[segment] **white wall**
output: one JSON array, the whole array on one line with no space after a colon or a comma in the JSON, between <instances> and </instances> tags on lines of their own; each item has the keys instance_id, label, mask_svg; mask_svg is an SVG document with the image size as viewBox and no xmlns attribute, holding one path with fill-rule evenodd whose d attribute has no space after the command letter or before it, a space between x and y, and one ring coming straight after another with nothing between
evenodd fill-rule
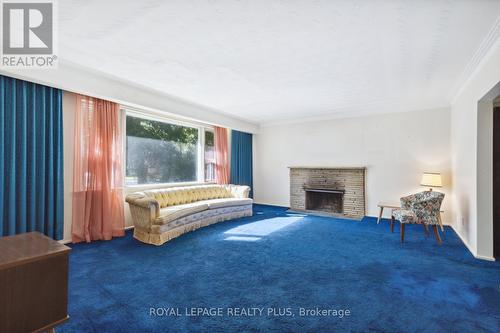
<instances>
[{"instance_id":1,"label":"white wall","mask_svg":"<svg viewBox=\"0 0 500 333\"><path fill-rule=\"evenodd\" d=\"M485 161L479 159L478 146L484 139L482 135L478 141L478 126L483 121L478 122L478 111L485 107L483 103L495 98L494 94L488 96L500 80L500 40L498 40L454 99L451 109L451 148L453 181L453 226L474 255L480 258L492 259L493 238L492 233L492 221L488 221L488 217L481 217L478 209L491 194L488 194L488 186L482 187L481 184L487 184L491 179L485 181L481 179L481 171ZM482 193L478 197L478 189Z\"/></svg>"},{"instance_id":2,"label":"white wall","mask_svg":"<svg viewBox=\"0 0 500 333\"><path fill-rule=\"evenodd\" d=\"M289 166L367 166L366 182L367 215L378 216L377 202L382 201L391 201L398 202L401 196L424 190L419 184L422 172L427 171L442 172L444 187L439 190L447 194L443 206L445 213L444 222L450 222L450 142L449 109L435 109L412 112L374 115L364 117L262 127L260 132L255 135L254 185L256 202L284 206L289 206ZM389 218L388 210L384 215Z\"/></svg>"}]
</instances>

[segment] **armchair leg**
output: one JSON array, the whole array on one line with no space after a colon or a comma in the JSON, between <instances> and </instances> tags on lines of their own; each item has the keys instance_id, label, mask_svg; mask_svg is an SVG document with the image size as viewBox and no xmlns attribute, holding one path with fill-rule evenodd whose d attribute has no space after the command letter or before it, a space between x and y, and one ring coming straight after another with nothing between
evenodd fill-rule
<instances>
[{"instance_id":1,"label":"armchair leg","mask_svg":"<svg viewBox=\"0 0 500 333\"><path fill-rule=\"evenodd\" d=\"M438 226L437 225L433 225L433 228L436 239L439 245L440 244L441 246L442 242L439 234Z\"/></svg>"},{"instance_id":2,"label":"armchair leg","mask_svg":"<svg viewBox=\"0 0 500 333\"><path fill-rule=\"evenodd\" d=\"M401 223L401 243L404 243L404 238L405 228L405 224L403 223Z\"/></svg>"},{"instance_id":3,"label":"armchair leg","mask_svg":"<svg viewBox=\"0 0 500 333\"><path fill-rule=\"evenodd\" d=\"M425 223L421 224L423 225L424 231L425 236L428 237L429 235L429 231L428 227Z\"/></svg>"},{"instance_id":4,"label":"armchair leg","mask_svg":"<svg viewBox=\"0 0 500 333\"><path fill-rule=\"evenodd\" d=\"M442 221L441 213L439 213L438 218L439 224L442 232L444 233L444 227Z\"/></svg>"},{"instance_id":5,"label":"armchair leg","mask_svg":"<svg viewBox=\"0 0 500 333\"><path fill-rule=\"evenodd\" d=\"M394 231L394 223L395 221L394 216L391 216L391 219L390 228L392 234Z\"/></svg>"}]
</instances>

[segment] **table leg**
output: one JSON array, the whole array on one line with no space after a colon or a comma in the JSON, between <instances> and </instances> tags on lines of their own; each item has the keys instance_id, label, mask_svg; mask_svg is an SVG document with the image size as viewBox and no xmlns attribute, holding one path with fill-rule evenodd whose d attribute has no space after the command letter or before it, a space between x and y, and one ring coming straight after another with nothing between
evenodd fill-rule
<instances>
[{"instance_id":1,"label":"table leg","mask_svg":"<svg viewBox=\"0 0 500 333\"><path fill-rule=\"evenodd\" d=\"M384 207L382 205L380 208L379 215L377 220L377 224L379 224L382 217Z\"/></svg>"}]
</instances>

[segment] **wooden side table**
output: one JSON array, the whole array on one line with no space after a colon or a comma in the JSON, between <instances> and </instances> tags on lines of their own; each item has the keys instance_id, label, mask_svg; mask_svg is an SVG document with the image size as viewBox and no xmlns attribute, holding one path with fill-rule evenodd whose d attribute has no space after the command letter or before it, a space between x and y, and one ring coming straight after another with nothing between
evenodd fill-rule
<instances>
[{"instance_id":1,"label":"wooden side table","mask_svg":"<svg viewBox=\"0 0 500 333\"><path fill-rule=\"evenodd\" d=\"M379 208L379 215L377 220L377 224L379 224L381 220L383 213L383 211L385 208L396 209L401 207L399 203L389 203L381 202L377 205ZM441 213L439 216L439 224L442 232L444 232L444 227L442 221L441 214L445 211L441 210L440 213Z\"/></svg>"},{"instance_id":2,"label":"wooden side table","mask_svg":"<svg viewBox=\"0 0 500 333\"><path fill-rule=\"evenodd\" d=\"M0 332L16 333L21 332L54 332L54 327L68 320L67 308L68 298L68 263L70 248L57 242L37 232L32 232L0 238Z\"/></svg>"},{"instance_id":3,"label":"wooden side table","mask_svg":"<svg viewBox=\"0 0 500 333\"><path fill-rule=\"evenodd\" d=\"M391 203L381 202L377 205L379 208L379 215L377 220L377 224L379 224L381 220L383 214L383 210L386 208L395 209L400 208L400 204L398 203Z\"/></svg>"}]
</instances>

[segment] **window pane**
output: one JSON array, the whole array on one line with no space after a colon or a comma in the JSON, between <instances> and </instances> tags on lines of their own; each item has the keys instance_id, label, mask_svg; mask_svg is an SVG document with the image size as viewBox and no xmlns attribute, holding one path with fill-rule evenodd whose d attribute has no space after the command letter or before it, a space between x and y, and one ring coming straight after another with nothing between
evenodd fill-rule
<instances>
[{"instance_id":1,"label":"window pane","mask_svg":"<svg viewBox=\"0 0 500 333\"><path fill-rule=\"evenodd\" d=\"M207 129L205 131L205 149L204 147L205 153L205 181L215 181L215 157L214 136L214 132Z\"/></svg>"},{"instance_id":2,"label":"window pane","mask_svg":"<svg viewBox=\"0 0 500 333\"><path fill-rule=\"evenodd\" d=\"M184 126L176 125L127 115L126 134L127 134L126 181L126 185L181 182L197 181L198 129Z\"/></svg>"}]
</instances>

